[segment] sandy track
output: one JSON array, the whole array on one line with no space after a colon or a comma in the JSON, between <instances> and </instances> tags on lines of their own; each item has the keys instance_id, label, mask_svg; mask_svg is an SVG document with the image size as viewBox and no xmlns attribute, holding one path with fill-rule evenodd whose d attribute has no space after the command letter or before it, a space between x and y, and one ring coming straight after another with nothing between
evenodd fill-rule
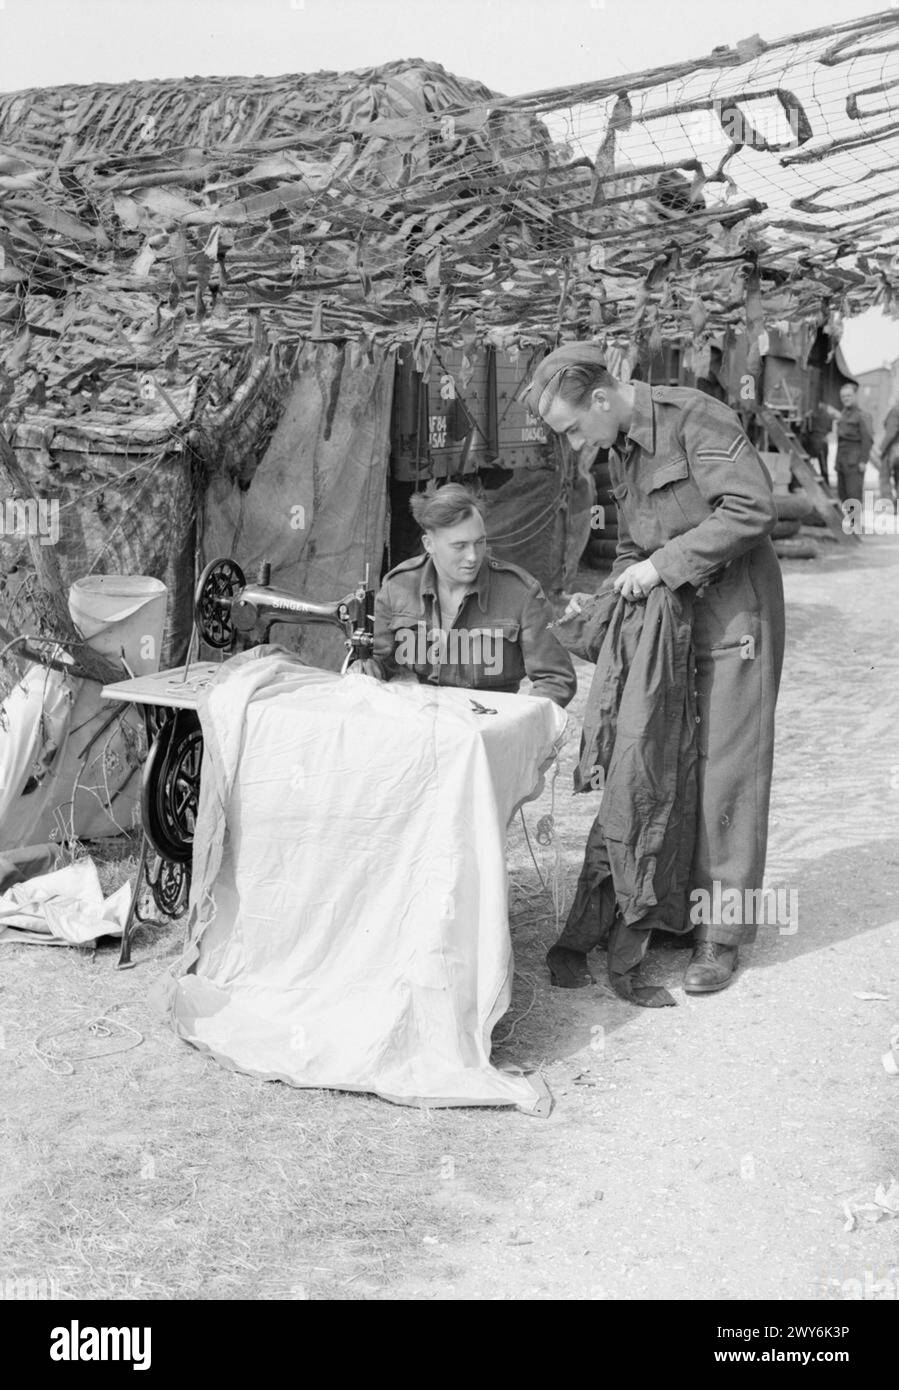
<instances>
[{"instance_id":1,"label":"sandy track","mask_svg":"<svg viewBox=\"0 0 899 1390\"><path fill-rule=\"evenodd\" d=\"M470 1212L471 1238L445 1250L451 1278L392 1289L391 1296L526 1298L845 1298L869 1281L889 1279L899 1297L899 1220L846 1232L842 1204L866 1196L899 1169L899 1086L880 1066L890 1027L899 1016L899 540L874 536L853 550L824 544L820 563L787 562L788 648L779 709L768 884L798 891L799 928L791 934L763 925L738 980L722 994L693 999L679 987L688 951L654 948L648 973L674 992L679 1008L642 1012L610 996L606 985L564 994L549 988L541 955L554 930L545 912L535 923L532 900L518 901L512 915L520 978L512 1016L534 1003L498 1056L522 1065L542 1063L557 1102L549 1122L507 1117L489 1139L507 1192L502 1202L474 1201L462 1171L445 1193L445 1202ZM571 748L556 792L556 814L571 893L593 807L591 798L569 797ZM512 874L534 889L526 849L513 832ZM582 707L590 671L584 667L576 712ZM604 956L593 956L596 979L603 980ZM888 994L888 1002L856 998L865 992ZM546 797L527 817L531 825L545 809Z\"/></svg>"}]
</instances>

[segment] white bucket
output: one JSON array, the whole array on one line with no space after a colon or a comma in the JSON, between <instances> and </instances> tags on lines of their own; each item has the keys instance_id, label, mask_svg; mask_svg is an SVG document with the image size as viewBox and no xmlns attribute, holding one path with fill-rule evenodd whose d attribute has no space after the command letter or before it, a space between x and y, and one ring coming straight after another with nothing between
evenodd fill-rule
<instances>
[{"instance_id":1,"label":"white bucket","mask_svg":"<svg viewBox=\"0 0 899 1390\"><path fill-rule=\"evenodd\" d=\"M159 670L168 594L166 586L159 580L147 576L91 575L72 583L69 594L69 609L74 623L93 649L112 658L119 658L122 650L129 666L137 676Z\"/></svg>"}]
</instances>

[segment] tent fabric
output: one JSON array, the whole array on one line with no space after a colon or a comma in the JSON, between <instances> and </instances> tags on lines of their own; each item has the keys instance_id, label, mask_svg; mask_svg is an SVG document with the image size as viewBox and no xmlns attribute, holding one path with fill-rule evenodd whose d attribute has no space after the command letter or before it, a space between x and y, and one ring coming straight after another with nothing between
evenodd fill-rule
<instances>
[{"instance_id":1,"label":"tent fabric","mask_svg":"<svg viewBox=\"0 0 899 1390\"><path fill-rule=\"evenodd\" d=\"M120 711L111 724L109 706L101 699L98 684L32 664L0 707L0 844L5 850L26 846L38 839L97 839L130 831L139 815L140 717L132 710Z\"/></svg>"},{"instance_id":2,"label":"tent fabric","mask_svg":"<svg viewBox=\"0 0 899 1390\"><path fill-rule=\"evenodd\" d=\"M133 708L111 712L96 683L38 664L30 665L0 707L0 846L10 850L41 840L96 839L129 831L138 820L141 717ZM166 592L161 583L139 576L99 576L72 585L69 594L69 612L91 648L108 656L121 652L136 675L159 670Z\"/></svg>"},{"instance_id":3,"label":"tent fabric","mask_svg":"<svg viewBox=\"0 0 899 1390\"><path fill-rule=\"evenodd\" d=\"M513 1105L538 1114L546 1101L541 1080L501 1072L490 1065L491 1031L510 1003L513 966L507 911L505 828L519 803L538 793L566 726L565 712L541 697L490 695L491 716L474 713L468 691L313 670L277 647L259 647L227 661L199 705L206 748L195 837L188 948L154 990L178 1035L242 1072L299 1086L366 1091L400 1103Z\"/></svg>"},{"instance_id":4,"label":"tent fabric","mask_svg":"<svg viewBox=\"0 0 899 1390\"><path fill-rule=\"evenodd\" d=\"M486 526L490 551L498 557L515 564L531 573L549 595L565 589L573 582L578 563L589 538L591 511L596 491L588 471L570 451L559 449L557 466L541 468L517 467L496 487L486 490Z\"/></svg>"},{"instance_id":5,"label":"tent fabric","mask_svg":"<svg viewBox=\"0 0 899 1390\"><path fill-rule=\"evenodd\" d=\"M195 479L184 457L165 448L149 452L136 443L130 448L106 449L70 437L72 423L59 421L55 427L18 426L16 455L36 494L59 522L53 550L66 586L90 574L150 575L164 582L169 592L167 631L162 650L162 666L171 664L174 633L180 633L182 646L190 629L193 589ZM38 629L15 600L31 567L26 536L3 535L3 565L0 571L0 622L19 633Z\"/></svg>"},{"instance_id":6,"label":"tent fabric","mask_svg":"<svg viewBox=\"0 0 899 1390\"><path fill-rule=\"evenodd\" d=\"M49 842L0 851L0 893L4 893L14 885L19 884L36 875L48 872L58 867L64 858L64 850L62 846Z\"/></svg>"},{"instance_id":7,"label":"tent fabric","mask_svg":"<svg viewBox=\"0 0 899 1390\"><path fill-rule=\"evenodd\" d=\"M296 376L268 448L246 490L222 476L215 476L207 491L202 563L221 557L235 559L251 580L264 560L271 565L270 583L315 603L343 598L363 577L368 563L372 587L377 588L385 539L389 432L395 356L389 349L346 343L305 344L299 355ZM338 628L280 625L271 634L278 643L301 653L307 663L338 670L346 652Z\"/></svg>"},{"instance_id":8,"label":"tent fabric","mask_svg":"<svg viewBox=\"0 0 899 1390\"><path fill-rule=\"evenodd\" d=\"M487 493L487 535L491 553L525 569L550 591L561 587L561 569L556 541L557 521L562 504L563 480L560 471L554 468L512 470L500 487Z\"/></svg>"}]
</instances>

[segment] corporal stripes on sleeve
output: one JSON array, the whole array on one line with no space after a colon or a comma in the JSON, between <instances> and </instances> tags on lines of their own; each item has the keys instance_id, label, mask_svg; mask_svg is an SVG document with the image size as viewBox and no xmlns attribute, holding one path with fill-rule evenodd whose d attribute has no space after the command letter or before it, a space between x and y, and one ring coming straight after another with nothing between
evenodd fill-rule
<instances>
[{"instance_id":1,"label":"corporal stripes on sleeve","mask_svg":"<svg viewBox=\"0 0 899 1390\"><path fill-rule=\"evenodd\" d=\"M745 434L737 434L729 447L705 448L697 449L694 456L699 460L721 463L730 463L735 461L740 453L749 446L749 440Z\"/></svg>"}]
</instances>

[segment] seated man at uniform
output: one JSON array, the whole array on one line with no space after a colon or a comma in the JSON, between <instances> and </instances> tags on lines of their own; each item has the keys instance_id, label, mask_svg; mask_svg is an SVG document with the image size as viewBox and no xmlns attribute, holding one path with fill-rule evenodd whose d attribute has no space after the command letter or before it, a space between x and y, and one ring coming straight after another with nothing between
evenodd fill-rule
<instances>
[{"instance_id":1,"label":"seated man at uniform","mask_svg":"<svg viewBox=\"0 0 899 1390\"><path fill-rule=\"evenodd\" d=\"M416 494L410 508L421 529L424 552L389 571L375 600L373 657L364 664L367 673L385 681L411 672L422 683L497 692L516 693L525 675L532 681L532 692L565 707L576 692L576 678L569 655L548 628L555 616L537 581L523 569L488 554L482 503L466 487L450 483L433 493Z\"/></svg>"}]
</instances>

